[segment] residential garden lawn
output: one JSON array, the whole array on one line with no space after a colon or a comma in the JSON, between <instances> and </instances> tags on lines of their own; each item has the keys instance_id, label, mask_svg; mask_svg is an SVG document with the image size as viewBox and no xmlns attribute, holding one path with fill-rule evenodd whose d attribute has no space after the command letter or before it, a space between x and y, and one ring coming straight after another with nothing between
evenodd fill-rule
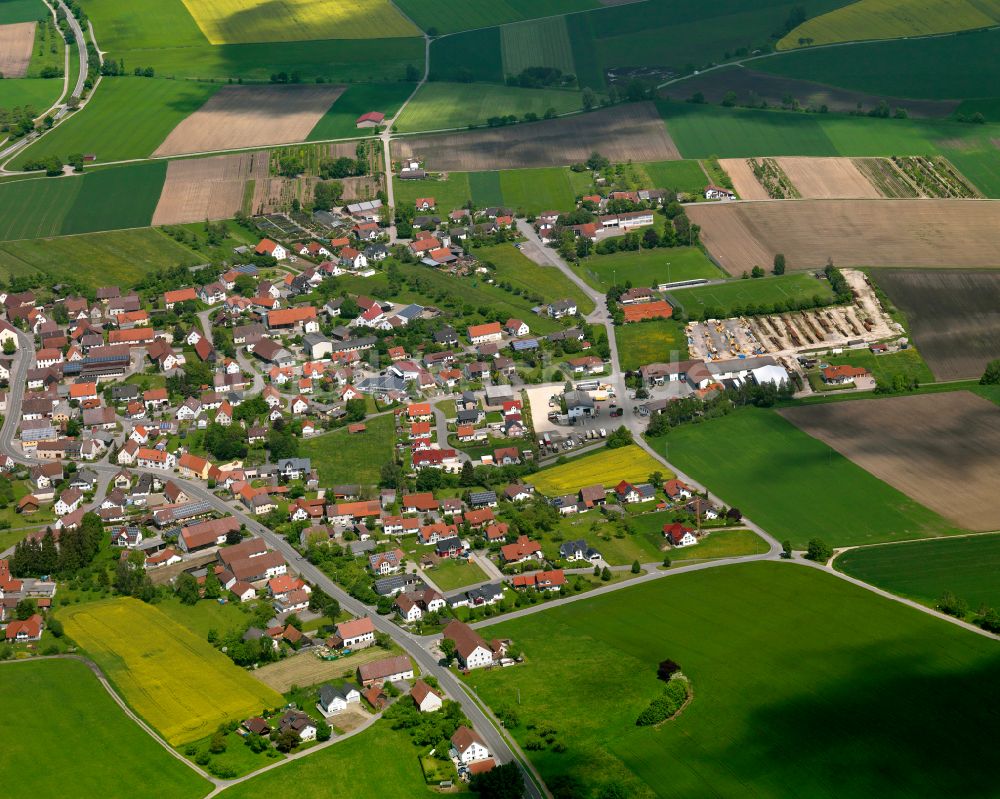
<instances>
[{"instance_id":1,"label":"residential garden lawn","mask_svg":"<svg viewBox=\"0 0 1000 799\"><path fill-rule=\"evenodd\" d=\"M32 526L40 526L52 523L55 519L53 503L42 503L37 513L26 515L17 512L16 507L17 502L31 491L31 485L26 481L18 480L13 483L13 491L14 501L6 508L0 510L0 521L7 521L13 530L0 532L3 537L14 536L13 540L5 545L0 538L0 552L24 536L29 531L16 529Z\"/></svg>"},{"instance_id":2,"label":"residential garden lawn","mask_svg":"<svg viewBox=\"0 0 1000 799\"><path fill-rule=\"evenodd\" d=\"M211 599L201 600L194 605L183 605L177 597L173 596L157 604L157 609L178 623L186 627L201 639L206 639L210 630L215 630L221 639L247 625L248 615L243 610L243 605L230 601L223 604Z\"/></svg>"},{"instance_id":3,"label":"residential garden lawn","mask_svg":"<svg viewBox=\"0 0 1000 799\"><path fill-rule=\"evenodd\" d=\"M43 272L57 279L71 279L93 289L110 283L123 287L134 285L150 270L162 269L182 264L190 267L206 260L153 227L128 230L0 243L0 276L6 278Z\"/></svg>"},{"instance_id":4,"label":"residential garden lawn","mask_svg":"<svg viewBox=\"0 0 1000 799\"><path fill-rule=\"evenodd\" d=\"M798 26L778 42L777 49L786 50L803 46L802 40L806 39L805 45L811 46L843 42L917 37L958 31L994 27L1000 20L1000 6L995 2L975 2L971 0L936 0L932 4L921 0L860 0L807 21Z\"/></svg>"},{"instance_id":5,"label":"residential garden lawn","mask_svg":"<svg viewBox=\"0 0 1000 799\"><path fill-rule=\"evenodd\" d=\"M572 268L590 285L600 291L606 291L617 281L621 286L628 282L637 287L655 287L659 284L695 279L718 280L725 275L712 263L701 249L694 247L678 247L620 251L612 254L588 256Z\"/></svg>"},{"instance_id":6,"label":"residential garden lawn","mask_svg":"<svg viewBox=\"0 0 1000 799\"><path fill-rule=\"evenodd\" d=\"M536 532L535 536L543 545L543 550L546 556L553 559L557 558L559 545L565 541L583 539L591 546L598 550L610 565L630 565L637 560L641 563L659 563L663 559L665 543L661 530L666 518L660 519L661 514L651 514L630 518L635 533L623 533L606 517L598 511L592 510L559 518L558 526L552 533ZM649 519L657 516L658 524L644 524L639 522ZM590 565L585 563L573 565Z\"/></svg>"},{"instance_id":7,"label":"residential garden lawn","mask_svg":"<svg viewBox=\"0 0 1000 799\"><path fill-rule=\"evenodd\" d=\"M889 96L934 99L981 98L994 96L1000 77L1000 61L996 56L1000 35L1000 30L972 32L961 35L864 43L842 48L806 49L788 52L754 62L754 68L786 77L809 80L863 92ZM998 118L986 116L993 122Z\"/></svg>"},{"instance_id":8,"label":"residential garden lawn","mask_svg":"<svg viewBox=\"0 0 1000 799\"><path fill-rule=\"evenodd\" d=\"M673 476L664 465L634 443L627 446L613 449L605 448L569 459L566 463L545 468L531 476L531 481L539 493L551 497L577 492L584 487L602 483L608 491L623 480L636 483L646 482L649 475L655 472L661 472L667 480Z\"/></svg>"},{"instance_id":9,"label":"residential garden lawn","mask_svg":"<svg viewBox=\"0 0 1000 799\"><path fill-rule=\"evenodd\" d=\"M341 0L335 3L315 3L308 0L284 0L280 5L280 23L276 25L276 10L270 4L244 0L184 0L185 5L209 42L215 45L226 44L327 39L360 39L373 38L372 33L388 38L418 35L419 31L387 0Z\"/></svg>"},{"instance_id":10,"label":"residential garden lawn","mask_svg":"<svg viewBox=\"0 0 1000 799\"><path fill-rule=\"evenodd\" d=\"M436 403L436 407L443 413L446 419L455 419L457 415L457 408L456 401L452 399L448 399Z\"/></svg>"},{"instance_id":11,"label":"residential garden lawn","mask_svg":"<svg viewBox=\"0 0 1000 799\"><path fill-rule=\"evenodd\" d=\"M367 134L366 130L357 128L356 119L368 111L380 111L389 119L393 117L415 88L415 84L403 82L395 83L373 83L353 84L342 94L315 126L307 137L309 141L342 138L351 138Z\"/></svg>"},{"instance_id":12,"label":"residential garden lawn","mask_svg":"<svg viewBox=\"0 0 1000 799\"><path fill-rule=\"evenodd\" d=\"M599 7L595 0L542 0L538 3L527 0L508 0L493 4L469 4L457 7L449 4L444 0L401 0L397 4L404 13L426 30L434 30L441 34L493 26L528 19L546 17Z\"/></svg>"},{"instance_id":13,"label":"residential garden lawn","mask_svg":"<svg viewBox=\"0 0 1000 799\"><path fill-rule=\"evenodd\" d=\"M837 795L848 797L974 795L993 793L992 776L981 768L1000 724L983 690L1000 676L995 643L815 570L784 563L765 562L734 565L665 578L479 630L486 637L510 638L526 657L524 666L475 673L467 678L491 707L514 706L521 722L511 731L522 747L535 737L527 724L550 726L565 752L546 746L526 752L548 784L563 774L583 781L575 795L590 795L607 783L620 783L630 796L787 796L792 785L797 796ZM693 700L681 715L655 728L635 726L636 717L664 688L656 676L658 662L668 658L678 663L693 688Z\"/></svg>"},{"instance_id":14,"label":"residential garden lawn","mask_svg":"<svg viewBox=\"0 0 1000 799\"><path fill-rule=\"evenodd\" d=\"M668 296L674 305L680 304L688 315L700 315L705 309L717 309L719 318L742 314L748 306L762 306L769 309L786 301L812 300L815 296L826 302L833 298L833 292L828 281L815 278L809 273L796 273L752 279L737 279L721 284L672 290Z\"/></svg>"},{"instance_id":15,"label":"residential garden lawn","mask_svg":"<svg viewBox=\"0 0 1000 799\"><path fill-rule=\"evenodd\" d=\"M912 345L909 349L880 355L875 355L866 349L847 352L841 355L823 357L823 362L832 365L851 365L868 369L877 380L885 380L891 382L895 376L901 375L907 378L914 378L920 383L934 383L935 378L918 351Z\"/></svg>"},{"instance_id":16,"label":"residential garden lawn","mask_svg":"<svg viewBox=\"0 0 1000 799\"><path fill-rule=\"evenodd\" d=\"M736 529L718 529L709 531L695 545L679 548L671 548L668 553L671 561L708 560L713 559L765 554L769 551L769 545L759 536L750 530Z\"/></svg>"},{"instance_id":17,"label":"residential garden lawn","mask_svg":"<svg viewBox=\"0 0 1000 799\"><path fill-rule=\"evenodd\" d=\"M253 753L246 743L246 739L234 731L223 736L227 748L221 753L213 753L209 751L213 736L207 736L189 745L195 747L196 753L191 760L205 754L210 758L209 763L204 767L212 773L226 774L227 778L237 777L245 775L267 766L285 757L272 748L261 753ZM179 749L182 753L189 748L186 746ZM306 712L314 711L315 707L309 707Z\"/></svg>"},{"instance_id":18,"label":"residential garden lawn","mask_svg":"<svg viewBox=\"0 0 1000 799\"><path fill-rule=\"evenodd\" d=\"M645 364L675 360L684 360L689 356L683 324L672 319L659 319L621 325L616 328L616 338L621 369L632 372Z\"/></svg>"},{"instance_id":19,"label":"residential garden lawn","mask_svg":"<svg viewBox=\"0 0 1000 799\"><path fill-rule=\"evenodd\" d=\"M678 191L701 197L706 186L709 181L700 163L695 160L650 162L635 165L649 177L649 187Z\"/></svg>"},{"instance_id":20,"label":"residential garden lawn","mask_svg":"<svg viewBox=\"0 0 1000 799\"><path fill-rule=\"evenodd\" d=\"M541 119L550 108L559 114L582 109L581 93L567 90L551 89L535 89L468 83L442 83L432 82L424 85L405 109L395 127L398 132L431 131L466 127L472 125L483 125L491 117L513 115L520 119L527 113L534 112Z\"/></svg>"},{"instance_id":21,"label":"residential garden lawn","mask_svg":"<svg viewBox=\"0 0 1000 799\"><path fill-rule=\"evenodd\" d=\"M74 153L94 154L98 162L145 158L157 148L176 125L203 105L219 88L215 84L130 77L104 78L99 89L85 107L22 152L15 160L15 165L20 168L25 162L54 155L66 160L67 156Z\"/></svg>"},{"instance_id":22,"label":"residential garden lawn","mask_svg":"<svg viewBox=\"0 0 1000 799\"><path fill-rule=\"evenodd\" d=\"M496 267L497 283L506 282L527 292L541 296L546 302L558 299L570 299L576 302L579 313L587 316L594 308L594 303L579 287L564 276L558 269L543 267L530 260L511 244L503 244L479 249L473 251L478 260L492 262ZM531 327L533 323L533 319L522 319Z\"/></svg>"},{"instance_id":23,"label":"residential garden lawn","mask_svg":"<svg viewBox=\"0 0 1000 799\"><path fill-rule=\"evenodd\" d=\"M108 678L134 710L159 731L170 744L177 745L199 739L214 731L218 724L258 713L264 708L281 706L281 696L260 683L201 638L153 606L128 598L117 598L59 610L59 615L69 636L100 665Z\"/></svg>"},{"instance_id":24,"label":"residential garden lawn","mask_svg":"<svg viewBox=\"0 0 1000 799\"><path fill-rule=\"evenodd\" d=\"M851 549L838 556L834 563L838 570L899 595L932 605L945 593L949 592L966 601L974 613L982 606L1000 608L1000 585L995 578L1000 564L1000 532L985 535L964 536L932 541L911 542Z\"/></svg>"},{"instance_id":25,"label":"residential garden lawn","mask_svg":"<svg viewBox=\"0 0 1000 799\"><path fill-rule=\"evenodd\" d=\"M167 799L196 799L203 796L213 787L189 768L174 758L121 711L85 664L76 660L15 661L0 667L0 686L7 711L19 723L6 725L0 735L7 766L20 775L9 783L5 792L15 799L65 795L108 797L112 799L127 799L147 792L151 773L156 775L156 794ZM41 768L38 759L40 750L45 752L45 766Z\"/></svg>"},{"instance_id":26,"label":"residential garden lawn","mask_svg":"<svg viewBox=\"0 0 1000 799\"><path fill-rule=\"evenodd\" d=\"M448 558L442 560L433 568L426 572L429 578L443 591L453 591L465 586L483 582L489 578L475 562L458 559Z\"/></svg>"},{"instance_id":27,"label":"residential garden lawn","mask_svg":"<svg viewBox=\"0 0 1000 799\"><path fill-rule=\"evenodd\" d=\"M410 799L432 792L424 781L417 757L419 752L406 732L392 730L387 721L379 721L364 731L341 742L225 790L220 795L228 799L250 799L282 792L292 783L305 796L322 796L334 799L352 799L358 795L358 774L378 774L378 799Z\"/></svg>"},{"instance_id":28,"label":"residential garden lawn","mask_svg":"<svg viewBox=\"0 0 1000 799\"><path fill-rule=\"evenodd\" d=\"M531 215L550 210L569 211L575 209L577 193L570 178L570 171L563 167L551 167L547 168L503 170L499 172L499 180L504 204L524 214Z\"/></svg>"},{"instance_id":29,"label":"residential garden lawn","mask_svg":"<svg viewBox=\"0 0 1000 799\"><path fill-rule=\"evenodd\" d=\"M309 439L301 439L299 447L301 457L311 457L313 467L317 469L323 484L354 483L373 484L378 483L381 467L392 458L395 439L394 420L392 414L366 419L366 432L351 434L344 428Z\"/></svg>"},{"instance_id":30,"label":"residential garden lawn","mask_svg":"<svg viewBox=\"0 0 1000 799\"><path fill-rule=\"evenodd\" d=\"M62 89L63 83L62 79L22 78L0 80L0 108L11 109L26 106L31 107L36 115L40 114L50 107L58 98Z\"/></svg>"},{"instance_id":31,"label":"residential garden lawn","mask_svg":"<svg viewBox=\"0 0 1000 799\"><path fill-rule=\"evenodd\" d=\"M796 549L805 549L808 541L815 536L836 547L948 535L961 532L949 522L868 473L819 440L810 437L772 410L744 408L710 421L678 427L665 436L649 441L682 471L707 484L731 507L737 507L779 540L789 540Z\"/></svg>"}]
</instances>

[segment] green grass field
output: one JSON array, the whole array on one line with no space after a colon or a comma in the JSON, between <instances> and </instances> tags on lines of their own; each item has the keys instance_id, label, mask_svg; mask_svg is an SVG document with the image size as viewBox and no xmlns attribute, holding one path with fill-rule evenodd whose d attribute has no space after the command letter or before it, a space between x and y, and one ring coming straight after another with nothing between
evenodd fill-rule
<instances>
[{"instance_id":1,"label":"green grass field","mask_svg":"<svg viewBox=\"0 0 1000 799\"><path fill-rule=\"evenodd\" d=\"M447 36L433 41L429 52L430 62L429 78L433 81L452 81L469 82L474 81L504 83L500 27L475 29L460 35Z\"/></svg>"},{"instance_id":2,"label":"green grass field","mask_svg":"<svg viewBox=\"0 0 1000 799\"><path fill-rule=\"evenodd\" d=\"M83 662L70 660L12 662L0 668L0 690L9 718L17 718L17 724L7 724L0 735L7 767L19 773L18 779L10 782L6 791L14 799L46 796L67 795L129 799L147 791L151 774L155 774L157 795L166 799L196 799L208 793L212 785L174 758L124 714ZM38 756L44 750L45 768L39 766Z\"/></svg>"},{"instance_id":3,"label":"green grass field","mask_svg":"<svg viewBox=\"0 0 1000 799\"><path fill-rule=\"evenodd\" d=\"M281 696L256 680L200 637L174 621L154 607L129 598L116 598L63 609L59 614L68 635L98 664L129 705L174 746L207 736L221 723L282 705Z\"/></svg>"},{"instance_id":4,"label":"green grass field","mask_svg":"<svg viewBox=\"0 0 1000 799\"><path fill-rule=\"evenodd\" d=\"M442 0L400 0L397 4L402 11L425 30L444 34L489 27L529 19L553 16L600 6L595 0L505 0L498 3L455 5Z\"/></svg>"},{"instance_id":5,"label":"green grass field","mask_svg":"<svg viewBox=\"0 0 1000 799\"><path fill-rule=\"evenodd\" d=\"M65 60L66 44L62 35L46 10L45 17L45 23L36 26L34 47L27 72L27 78L39 78L45 69L55 69L61 71L65 68ZM51 78L61 90L62 81L58 78Z\"/></svg>"},{"instance_id":6,"label":"green grass field","mask_svg":"<svg viewBox=\"0 0 1000 799\"><path fill-rule=\"evenodd\" d=\"M577 191L572 178L574 173L564 166L547 168L503 170L487 172L450 172L446 180L395 181L395 191L401 202L412 203L419 197L432 196L436 199L439 211L456 209L465 206L470 200L478 207L502 205L527 214L535 214L548 210L569 210L575 207Z\"/></svg>"},{"instance_id":7,"label":"green grass field","mask_svg":"<svg viewBox=\"0 0 1000 799\"><path fill-rule=\"evenodd\" d=\"M992 27L1000 21L1000 4L994 0L933 0L860 0L802 23L779 41L777 48L783 50L798 47L867 40L917 37L959 31Z\"/></svg>"},{"instance_id":8,"label":"green grass field","mask_svg":"<svg viewBox=\"0 0 1000 799\"><path fill-rule=\"evenodd\" d=\"M952 524L859 467L822 442L805 434L774 411L748 408L708 422L683 426L649 442L683 471L711 486L722 500L739 509L779 540L789 539L795 548L804 549L809 539L817 536L833 546L848 546L947 535L959 532Z\"/></svg>"},{"instance_id":9,"label":"green grass field","mask_svg":"<svg viewBox=\"0 0 1000 799\"><path fill-rule=\"evenodd\" d=\"M317 469L323 481L330 484L345 483L358 483L373 484L378 482L381 466L392 459L395 436L393 418L390 414L366 420L367 430L361 433L349 434L346 429L336 431L309 439L303 439L300 443L300 455L312 459L313 467Z\"/></svg>"},{"instance_id":10,"label":"green grass field","mask_svg":"<svg viewBox=\"0 0 1000 799\"><path fill-rule=\"evenodd\" d=\"M164 183L167 165L165 161L132 164L120 167L97 170L85 174L72 208L62 224L62 234L72 234L128 228L145 227L150 224Z\"/></svg>"},{"instance_id":11,"label":"green grass field","mask_svg":"<svg viewBox=\"0 0 1000 799\"><path fill-rule=\"evenodd\" d=\"M412 799L429 793L417 756L419 752L406 732L392 730L387 722L381 721L357 735L292 763L270 771L223 791L220 795L226 799L254 799L286 790L290 783L305 796L321 796L333 799L353 799L358 795L360 774L378 773L377 799Z\"/></svg>"},{"instance_id":12,"label":"green grass field","mask_svg":"<svg viewBox=\"0 0 1000 799\"><path fill-rule=\"evenodd\" d=\"M593 255L581 261L574 269L590 286L605 292L616 280L620 285L628 282L637 287L654 287L658 284L693 279L720 279L724 276L699 248L681 247L645 250L624 251L606 255Z\"/></svg>"},{"instance_id":13,"label":"green grass field","mask_svg":"<svg viewBox=\"0 0 1000 799\"><path fill-rule=\"evenodd\" d=\"M557 299L572 299L577 303L578 311L587 316L594 308L594 303L580 288L565 277L558 269L540 266L526 257L510 243L491 247L486 247L475 250L475 255L479 260L492 262L496 267L497 282L507 282L526 291L538 294L550 301ZM525 319L531 327L534 319Z\"/></svg>"},{"instance_id":14,"label":"green grass field","mask_svg":"<svg viewBox=\"0 0 1000 799\"><path fill-rule=\"evenodd\" d=\"M468 173L468 182L469 192L473 202L480 207L499 206L504 205L505 201L501 183L501 175L499 171L491 171L489 172L478 172Z\"/></svg>"},{"instance_id":15,"label":"green grass field","mask_svg":"<svg viewBox=\"0 0 1000 799\"><path fill-rule=\"evenodd\" d=\"M43 271L54 276L55 280L68 279L79 281L92 288L112 284L124 287L134 285L149 270L169 268L181 264L191 266L204 262L204 259L158 230L150 227L130 230L106 232L47 239L39 239L0 243L0 276L8 280L12 277Z\"/></svg>"},{"instance_id":16,"label":"green grass field","mask_svg":"<svg viewBox=\"0 0 1000 799\"><path fill-rule=\"evenodd\" d=\"M832 365L851 365L866 368L878 379L890 381L897 375L916 379L922 384L935 382L934 376L917 349L912 347L906 350L876 356L868 350L853 351L840 355L823 357L823 361Z\"/></svg>"},{"instance_id":17,"label":"green grass field","mask_svg":"<svg viewBox=\"0 0 1000 799\"><path fill-rule=\"evenodd\" d=\"M561 114L582 108L581 93L572 91L552 89L524 89L513 87L465 83L429 83L424 85L405 109L396 126L397 132L412 132L442 130L485 124L490 117L512 115L521 118L527 113L534 112L540 119L550 108Z\"/></svg>"},{"instance_id":18,"label":"green grass field","mask_svg":"<svg viewBox=\"0 0 1000 799\"><path fill-rule=\"evenodd\" d=\"M477 564L468 561L452 559L445 559L432 569L427 571L428 577L443 591L453 591L465 586L486 581L488 577Z\"/></svg>"},{"instance_id":19,"label":"green grass field","mask_svg":"<svg viewBox=\"0 0 1000 799\"><path fill-rule=\"evenodd\" d=\"M51 179L43 178L10 182L0 184L0 240L22 239L58 235L83 185L84 178L67 178Z\"/></svg>"},{"instance_id":20,"label":"green grass field","mask_svg":"<svg viewBox=\"0 0 1000 799\"><path fill-rule=\"evenodd\" d=\"M672 562L680 562L696 560L707 560L731 557L765 554L769 551L769 546L761 537L749 530L735 530L722 529L711 531L696 544L691 546L671 549L669 555Z\"/></svg>"},{"instance_id":21,"label":"green grass field","mask_svg":"<svg viewBox=\"0 0 1000 799\"><path fill-rule=\"evenodd\" d=\"M930 99L980 98L994 96L1000 77L1000 60L996 57L1000 42L1000 29L952 36L866 43L850 46L792 51L753 62L752 68L791 78L805 79L858 91L891 96Z\"/></svg>"},{"instance_id":22,"label":"green grass field","mask_svg":"<svg viewBox=\"0 0 1000 799\"><path fill-rule=\"evenodd\" d=\"M12 24L37 21L47 15L48 11L41 0L1 0L0 5L0 24Z\"/></svg>"},{"instance_id":23,"label":"green grass field","mask_svg":"<svg viewBox=\"0 0 1000 799\"><path fill-rule=\"evenodd\" d=\"M689 315L702 312L707 308L720 309L722 316L738 315L752 305L770 307L787 300L810 300L817 295L825 300L832 299L833 293L828 281L818 280L810 274L799 273L745 280L737 279L723 284L675 290L670 292L670 298L680 304Z\"/></svg>"},{"instance_id":24,"label":"green grass field","mask_svg":"<svg viewBox=\"0 0 1000 799\"><path fill-rule=\"evenodd\" d=\"M573 54L565 17L559 16L545 19L509 24L501 27L501 50L503 67L505 75L517 75L529 67L550 67L559 69L564 75L575 74L576 70Z\"/></svg>"},{"instance_id":25,"label":"green grass field","mask_svg":"<svg viewBox=\"0 0 1000 799\"><path fill-rule=\"evenodd\" d=\"M989 795L993 792L992 775L981 767L999 723L982 690L1000 676L995 643L810 569L779 563L753 563L679 575L485 628L486 637L510 638L525 655L524 666L476 673L468 678L491 707L513 706L521 722L511 731L522 746L533 737L527 724L551 726L566 752L546 746L527 753L549 785L559 776L575 777L584 784L568 795L592 796L608 784L620 784L626 796L659 797L905 796L921 797ZM693 686L693 700L680 716L656 728L635 726L636 717L663 689L656 677L657 664L666 657L678 663Z\"/></svg>"},{"instance_id":26,"label":"green grass field","mask_svg":"<svg viewBox=\"0 0 1000 799\"><path fill-rule=\"evenodd\" d=\"M650 162L637 165L641 171L645 172L649 179L649 187L678 191L700 196L709 181L699 162L694 160Z\"/></svg>"},{"instance_id":27,"label":"green grass field","mask_svg":"<svg viewBox=\"0 0 1000 799\"><path fill-rule=\"evenodd\" d=\"M357 118L368 111L381 111L389 119L396 113L415 88L414 84L402 82L375 84L357 84L349 86L311 131L307 139L311 141L326 139L346 138L364 135L364 131L357 128L356 123Z\"/></svg>"},{"instance_id":28,"label":"green grass field","mask_svg":"<svg viewBox=\"0 0 1000 799\"><path fill-rule=\"evenodd\" d=\"M442 217L449 211L463 207L473 198L470 188L470 173L453 172L448 174L447 179L401 180L394 178L394 190L396 201L399 206L414 204L416 199L422 197L434 197Z\"/></svg>"},{"instance_id":29,"label":"green grass field","mask_svg":"<svg viewBox=\"0 0 1000 799\"><path fill-rule=\"evenodd\" d=\"M71 153L92 153L102 162L148 157L177 124L200 107L219 88L211 84L128 77L105 79L91 102L64 123L24 151L14 162L19 167L29 160L55 155L65 159Z\"/></svg>"},{"instance_id":30,"label":"green grass field","mask_svg":"<svg viewBox=\"0 0 1000 799\"><path fill-rule=\"evenodd\" d=\"M683 324L672 319L657 319L647 321L622 325L616 328L616 336L619 358L622 369L629 371L637 370L642 365L658 362L669 362L675 360L685 360L688 356L688 349Z\"/></svg>"},{"instance_id":31,"label":"green grass field","mask_svg":"<svg viewBox=\"0 0 1000 799\"><path fill-rule=\"evenodd\" d=\"M577 193L570 178L570 171L563 167L551 167L547 168L503 170L499 172L499 179L504 205L529 214L535 214L548 210L570 211L575 208Z\"/></svg>"},{"instance_id":32,"label":"green grass field","mask_svg":"<svg viewBox=\"0 0 1000 799\"><path fill-rule=\"evenodd\" d=\"M10 109L29 106L39 115L49 108L59 97L63 83L60 79L23 78L0 80L0 109Z\"/></svg>"},{"instance_id":33,"label":"green grass field","mask_svg":"<svg viewBox=\"0 0 1000 799\"><path fill-rule=\"evenodd\" d=\"M1000 586L995 578L1000 564L1000 534L982 535L859 548L842 553L835 561L836 568L840 571L894 593L932 605L946 592L951 592L968 603L970 610L976 612L981 606L1000 607Z\"/></svg>"}]
</instances>

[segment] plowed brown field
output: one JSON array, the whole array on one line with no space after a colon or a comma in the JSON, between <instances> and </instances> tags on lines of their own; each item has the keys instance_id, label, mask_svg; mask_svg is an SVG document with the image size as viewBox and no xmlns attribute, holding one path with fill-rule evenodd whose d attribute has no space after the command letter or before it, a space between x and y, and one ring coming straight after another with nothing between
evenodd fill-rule
<instances>
[{"instance_id":1,"label":"plowed brown field","mask_svg":"<svg viewBox=\"0 0 1000 799\"><path fill-rule=\"evenodd\" d=\"M882 196L879 192L858 169L850 158L796 157L780 157L775 159L804 199L877 199Z\"/></svg>"},{"instance_id":2,"label":"plowed brown field","mask_svg":"<svg viewBox=\"0 0 1000 799\"><path fill-rule=\"evenodd\" d=\"M855 463L927 507L969 530L1000 530L1000 494L997 490L997 475L1000 468L1000 408L991 402L966 391L811 405L783 410L779 412L808 434L823 441Z\"/></svg>"},{"instance_id":3,"label":"plowed brown field","mask_svg":"<svg viewBox=\"0 0 1000 799\"><path fill-rule=\"evenodd\" d=\"M417 157L425 161L427 169L447 171L474 171L568 165L586 160L596 150L613 162L677 160L681 157L654 105L650 103L638 103L557 119L439 136L404 137L393 141L393 155L397 158Z\"/></svg>"},{"instance_id":4,"label":"plowed brown field","mask_svg":"<svg viewBox=\"0 0 1000 799\"><path fill-rule=\"evenodd\" d=\"M37 22L26 22L0 25L0 73L5 79L14 78L23 78L26 74L32 54Z\"/></svg>"},{"instance_id":5,"label":"plowed brown field","mask_svg":"<svg viewBox=\"0 0 1000 799\"><path fill-rule=\"evenodd\" d=\"M313 127L344 91L345 87L332 85L312 86L285 85L281 86L224 86L197 111L178 124L152 155L164 156L293 143L304 141Z\"/></svg>"},{"instance_id":6,"label":"plowed brown field","mask_svg":"<svg viewBox=\"0 0 1000 799\"><path fill-rule=\"evenodd\" d=\"M768 193L757 179L746 158L733 158L731 159L720 159L719 164L729 175L733 183L733 187L740 199L749 200L765 200L769 199Z\"/></svg>"},{"instance_id":7,"label":"plowed brown field","mask_svg":"<svg viewBox=\"0 0 1000 799\"><path fill-rule=\"evenodd\" d=\"M1000 248L997 244L1000 227L1000 202L967 200L790 200L777 202L746 202L696 205L687 209L690 218L702 228L702 241L722 266L734 276L757 265L770 265L776 252L785 254L790 269L822 268L830 258L838 266L882 266L956 268L1000 266Z\"/></svg>"},{"instance_id":8,"label":"plowed brown field","mask_svg":"<svg viewBox=\"0 0 1000 799\"><path fill-rule=\"evenodd\" d=\"M263 181L269 179L268 150L259 152L218 156L200 159L173 160L168 165L166 179L152 221L152 225L177 224L231 218L241 210L247 180Z\"/></svg>"}]
</instances>

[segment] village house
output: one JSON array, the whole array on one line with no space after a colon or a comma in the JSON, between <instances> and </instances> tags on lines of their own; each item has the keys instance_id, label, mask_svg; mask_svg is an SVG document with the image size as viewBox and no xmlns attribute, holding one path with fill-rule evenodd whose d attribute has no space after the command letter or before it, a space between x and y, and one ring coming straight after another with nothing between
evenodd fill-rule
<instances>
[{"instance_id":1,"label":"village house","mask_svg":"<svg viewBox=\"0 0 1000 799\"><path fill-rule=\"evenodd\" d=\"M387 682L394 682L411 679L415 676L413 666L409 657L405 655L398 655L358 666L358 678L365 688L375 685L380 686Z\"/></svg>"}]
</instances>

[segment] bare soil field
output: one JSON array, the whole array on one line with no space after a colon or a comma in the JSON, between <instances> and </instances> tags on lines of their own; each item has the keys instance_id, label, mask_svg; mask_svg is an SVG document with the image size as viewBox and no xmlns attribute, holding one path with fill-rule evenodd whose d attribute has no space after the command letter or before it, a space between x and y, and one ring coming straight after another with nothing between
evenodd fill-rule
<instances>
[{"instance_id":1,"label":"bare soil field","mask_svg":"<svg viewBox=\"0 0 1000 799\"><path fill-rule=\"evenodd\" d=\"M838 266L879 266L959 268L1000 266L1000 249L996 247L1000 218L1000 202L968 200L791 200L782 202L751 202L702 204L687 207L690 218L702 228L702 242L728 272L736 277L756 265L769 266L775 253L785 254L789 269L823 268L830 258Z\"/></svg>"},{"instance_id":2,"label":"bare soil field","mask_svg":"<svg viewBox=\"0 0 1000 799\"><path fill-rule=\"evenodd\" d=\"M757 179L747 159L743 158L733 158L731 159L720 159L719 164L731 178L735 190L739 198L746 200L765 200L769 199L768 193Z\"/></svg>"},{"instance_id":3,"label":"bare soil field","mask_svg":"<svg viewBox=\"0 0 1000 799\"><path fill-rule=\"evenodd\" d=\"M313 127L344 91L345 87L333 85L311 86L285 85L281 86L225 86L212 96L200 109L177 125L155 152L154 157L293 143L305 140Z\"/></svg>"},{"instance_id":4,"label":"bare soil field","mask_svg":"<svg viewBox=\"0 0 1000 799\"><path fill-rule=\"evenodd\" d=\"M886 269L872 271L872 278L885 292L893 303L905 313L913 339L937 380L941 381L980 377L989 360L1000 357L1000 272L953 270Z\"/></svg>"},{"instance_id":5,"label":"bare soil field","mask_svg":"<svg viewBox=\"0 0 1000 799\"><path fill-rule=\"evenodd\" d=\"M801 196L806 199L877 199L882 196L849 158L799 157L778 157L777 161Z\"/></svg>"},{"instance_id":6,"label":"bare soil field","mask_svg":"<svg viewBox=\"0 0 1000 799\"><path fill-rule=\"evenodd\" d=\"M404 137L393 142L393 156L398 159L412 157L423 159L429 169L448 171L475 171L567 165L585 160L596 150L614 162L677 160L681 157L654 105L650 103L639 103L552 120L438 136Z\"/></svg>"},{"instance_id":7,"label":"bare soil field","mask_svg":"<svg viewBox=\"0 0 1000 799\"><path fill-rule=\"evenodd\" d=\"M864 94L805 80L792 79L734 66L693 77L664 88L662 95L679 100L685 99L699 91L703 93L707 101L714 104L721 102L729 91L736 91L738 104L746 104L752 91L759 102L764 99L770 106L781 106L786 95L791 95L804 107L819 107L825 104L830 111L846 112L855 111L859 101L865 109L877 107L883 98L891 107L904 106L911 117L926 118L943 118L949 116L958 105L957 101L922 100Z\"/></svg>"},{"instance_id":8,"label":"bare soil field","mask_svg":"<svg viewBox=\"0 0 1000 799\"><path fill-rule=\"evenodd\" d=\"M168 163L166 179L152 221L153 226L232 218L241 210L248 180L266 180L269 174L267 150L258 152L218 156L200 159L174 160Z\"/></svg>"},{"instance_id":9,"label":"bare soil field","mask_svg":"<svg viewBox=\"0 0 1000 799\"><path fill-rule=\"evenodd\" d=\"M966 529L979 531L1000 529L1000 494L997 490L997 474L1000 467L1000 410L992 402L965 391L813 405L782 410L782 415L811 436L820 439L863 468L909 496Z\"/></svg>"},{"instance_id":10,"label":"bare soil field","mask_svg":"<svg viewBox=\"0 0 1000 799\"><path fill-rule=\"evenodd\" d=\"M26 74L32 54L37 22L25 22L0 25L0 73L5 79L16 78L23 78Z\"/></svg>"},{"instance_id":11,"label":"bare soil field","mask_svg":"<svg viewBox=\"0 0 1000 799\"><path fill-rule=\"evenodd\" d=\"M287 692L292 685L307 686L334 679L354 679L354 674L359 666L394 654L379 647L372 646L340 659L332 661L324 661L311 651L303 652L273 663L265 665L250 673L257 679L281 693Z\"/></svg>"}]
</instances>

